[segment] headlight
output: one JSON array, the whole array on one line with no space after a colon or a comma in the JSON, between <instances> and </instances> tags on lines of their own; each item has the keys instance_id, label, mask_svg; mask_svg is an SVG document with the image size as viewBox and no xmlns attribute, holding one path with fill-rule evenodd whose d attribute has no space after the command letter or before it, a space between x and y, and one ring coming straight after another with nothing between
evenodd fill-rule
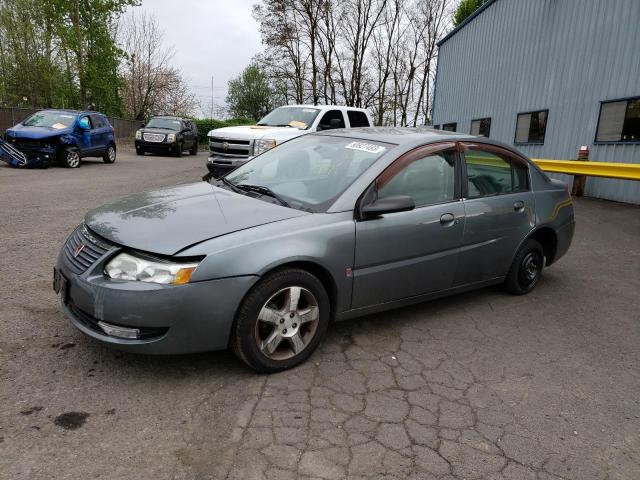
<instances>
[{"instance_id":1,"label":"headlight","mask_svg":"<svg viewBox=\"0 0 640 480\"><path fill-rule=\"evenodd\" d=\"M141 130L137 130L135 134L135 138L138 139L138 140L142 138L142 134Z\"/></svg>"},{"instance_id":2,"label":"headlight","mask_svg":"<svg viewBox=\"0 0 640 480\"><path fill-rule=\"evenodd\" d=\"M168 134L166 139L167 141L167 142L171 143L175 142L176 138L176 134L175 134L171 133L173 134Z\"/></svg>"},{"instance_id":3,"label":"headlight","mask_svg":"<svg viewBox=\"0 0 640 480\"><path fill-rule=\"evenodd\" d=\"M135 256L125 253L121 253L108 262L105 268L105 274L110 278L120 280L127 280L176 285L188 283L198 264L199 263L177 263L148 259Z\"/></svg>"},{"instance_id":4,"label":"headlight","mask_svg":"<svg viewBox=\"0 0 640 480\"><path fill-rule=\"evenodd\" d=\"M276 146L276 139L257 139L254 143L253 152L253 156L258 155L267 151Z\"/></svg>"}]
</instances>

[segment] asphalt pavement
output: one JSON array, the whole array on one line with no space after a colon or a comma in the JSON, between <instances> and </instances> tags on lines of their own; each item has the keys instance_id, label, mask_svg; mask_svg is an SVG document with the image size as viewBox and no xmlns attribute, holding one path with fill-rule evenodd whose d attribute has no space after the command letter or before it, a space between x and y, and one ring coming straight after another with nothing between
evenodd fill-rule
<instances>
[{"instance_id":1,"label":"asphalt pavement","mask_svg":"<svg viewBox=\"0 0 640 480\"><path fill-rule=\"evenodd\" d=\"M573 246L565 258L545 271L543 280L532 294L516 298L494 287L333 325L319 351L297 369L273 375L255 375L229 352L163 357L136 356L111 350L84 337L68 323L51 288L52 269L59 247L87 210L125 194L197 180L205 173L205 152L195 157L138 157L122 150L115 165L87 161L80 169L16 170L0 165L0 479L225 479L515 479L638 480L640 470L640 207L590 199L578 199L575 205L577 225Z\"/></svg>"}]
</instances>

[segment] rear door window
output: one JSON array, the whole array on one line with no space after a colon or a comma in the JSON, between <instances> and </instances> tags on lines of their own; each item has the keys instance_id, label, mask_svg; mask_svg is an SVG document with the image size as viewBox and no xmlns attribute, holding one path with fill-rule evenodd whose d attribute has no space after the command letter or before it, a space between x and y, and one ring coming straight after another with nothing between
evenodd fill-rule
<instances>
[{"instance_id":1,"label":"rear door window","mask_svg":"<svg viewBox=\"0 0 640 480\"><path fill-rule=\"evenodd\" d=\"M359 111L349 110L348 115L350 126L351 128L362 127L369 127L370 125L369 120L367 116L364 112Z\"/></svg>"},{"instance_id":2,"label":"rear door window","mask_svg":"<svg viewBox=\"0 0 640 480\"><path fill-rule=\"evenodd\" d=\"M491 152L470 146L464 154L467 176L467 198L473 198L506 194L528 190L528 168L525 162L507 155L503 155L497 152Z\"/></svg>"},{"instance_id":3,"label":"rear door window","mask_svg":"<svg viewBox=\"0 0 640 480\"><path fill-rule=\"evenodd\" d=\"M324 114L319 123L319 130L326 130L336 128L345 128L345 123L343 113L339 110L330 110Z\"/></svg>"}]
</instances>

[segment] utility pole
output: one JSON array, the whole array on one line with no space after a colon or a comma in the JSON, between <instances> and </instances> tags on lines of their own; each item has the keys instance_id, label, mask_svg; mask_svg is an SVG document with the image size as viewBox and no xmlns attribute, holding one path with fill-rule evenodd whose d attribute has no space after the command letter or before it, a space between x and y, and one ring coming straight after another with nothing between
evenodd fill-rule
<instances>
[{"instance_id":1,"label":"utility pole","mask_svg":"<svg viewBox=\"0 0 640 480\"><path fill-rule=\"evenodd\" d=\"M211 78L211 97L210 116L210 120L214 119L213 118L213 114L214 98L214 86L213 75Z\"/></svg>"}]
</instances>

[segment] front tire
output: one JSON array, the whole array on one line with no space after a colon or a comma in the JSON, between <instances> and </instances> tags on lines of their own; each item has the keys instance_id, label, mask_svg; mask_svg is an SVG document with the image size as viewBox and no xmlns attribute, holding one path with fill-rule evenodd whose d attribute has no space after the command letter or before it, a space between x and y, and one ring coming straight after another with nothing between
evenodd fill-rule
<instances>
[{"instance_id":1,"label":"front tire","mask_svg":"<svg viewBox=\"0 0 640 480\"><path fill-rule=\"evenodd\" d=\"M104 163L111 164L115 162L116 160L116 150L115 145L111 144L107 148L102 158Z\"/></svg>"},{"instance_id":2,"label":"front tire","mask_svg":"<svg viewBox=\"0 0 640 480\"><path fill-rule=\"evenodd\" d=\"M521 295L529 293L535 288L541 277L545 259L543 249L540 243L533 239L527 239L519 250L515 257L505 280L504 284L507 291L515 295Z\"/></svg>"},{"instance_id":3,"label":"front tire","mask_svg":"<svg viewBox=\"0 0 640 480\"><path fill-rule=\"evenodd\" d=\"M173 152L175 157L182 157L183 145L180 141L179 143L177 143Z\"/></svg>"},{"instance_id":4,"label":"front tire","mask_svg":"<svg viewBox=\"0 0 640 480\"><path fill-rule=\"evenodd\" d=\"M244 299L239 309L232 334L231 347L238 357L254 370L264 373L271 373L291 368L305 361L318 346L328 327L330 315L330 303L328 295L321 282L314 276L305 270L290 268L271 273L258 282Z\"/></svg>"},{"instance_id":5,"label":"front tire","mask_svg":"<svg viewBox=\"0 0 640 480\"><path fill-rule=\"evenodd\" d=\"M81 158L80 153L78 149L74 147L67 147L62 153L60 158L62 166L69 168L78 168L81 162Z\"/></svg>"},{"instance_id":6,"label":"front tire","mask_svg":"<svg viewBox=\"0 0 640 480\"><path fill-rule=\"evenodd\" d=\"M190 155L197 155L198 149L198 144L197 140L195 140L193 145L191 149L189 151Z\"/></svg>"}]
</instances>

